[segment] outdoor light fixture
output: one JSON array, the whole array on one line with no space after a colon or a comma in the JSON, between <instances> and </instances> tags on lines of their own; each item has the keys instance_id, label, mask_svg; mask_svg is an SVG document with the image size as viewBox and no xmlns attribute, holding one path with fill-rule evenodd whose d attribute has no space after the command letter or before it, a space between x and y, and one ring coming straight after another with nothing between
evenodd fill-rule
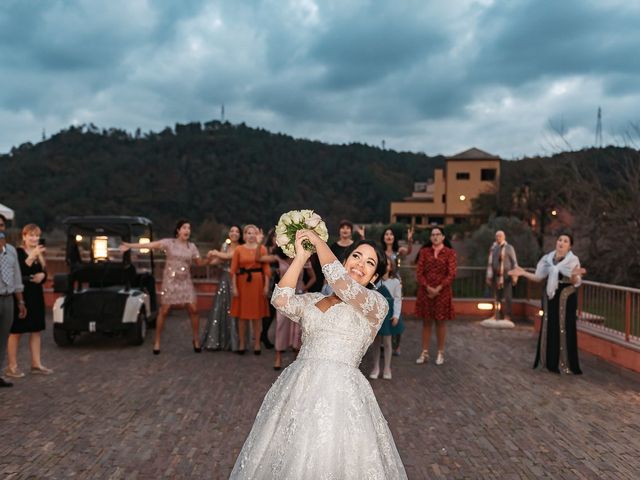
<instances>
[{"instance_id":1,"label":"outdoor light fixture","mask_svg":"<svg viewBox=\"0 0 640 480\"><path fill-rule=\"evenodd\" d=\"M144 237L140 237L139 239L139 243L142 244L146 244L150 243L150 238ZM148 254L150 251L150 249L146 248L140 248L139 251L142 254Z\"/></svg>"},{"instance_id":2,"label":"outdoor light fixture","mask_svg":"<svg viewBox=\"0 0 640 480\"><path fill-rule=\"evenodd\" d=\"M81 234L80 236L79 234L75 236L75 241L79 243L80 242L84 239L83 238Z\"/></svg>"},{"instance_id":3,"label":"outdoor light fixture","mask_svg":"<svg viewBox=\"0 0 640 480\"><path fill-rule=\"evenodd\" d=\"M105 260L108 258L108 236L98 236L93 239L92 246L93 259L96 261Z\"/></svg>"},{"instance_id":4,"label":"outdoor light fixture","mask_svg":"<svg viewBox=\"0 0 640 480\"><path fill-rule=\"evenodd\" d=\"M542 317L544 314L544 312L541 308L538 312L538 316Z\"/></svg>"},{"instance_id":5,"label":"outdoor light fixture","mask_svg":"<svg viewBox=\"0 0 640 480\"><path fill-rule=\"evenodd\" d=\"M551 211L551 215L554 216L558 215L557 214L557 209L556 211L555 209Z\"/></svg>"},{"instance_id":6,"label":"outdoor light fixture","mask_svg":"<svg viewBox=\"0 0 640 480\"><path fill-rule=\"evenodd\" d=\"M483 302L479 303L477 305L478 310L484 311L488 311L493 310L494 306L493 303Z\"/></svg>"},{"instance_id":7,"label":"outdoor light fixture","mask_svg":"<svg viewBox=\"0 0 640 480\"><path fill-rule=\"evenodd\" d=\"M461 201L465 201L466 200L466 196L464 195L460 195L459 198Z\"/></svg>"}]
</instances>

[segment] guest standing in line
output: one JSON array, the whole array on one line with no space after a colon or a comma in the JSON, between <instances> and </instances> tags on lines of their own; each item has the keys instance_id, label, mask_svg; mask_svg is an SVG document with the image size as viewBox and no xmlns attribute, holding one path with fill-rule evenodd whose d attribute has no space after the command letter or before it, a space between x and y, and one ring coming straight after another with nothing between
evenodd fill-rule
<instances>
[{"instance_id":1,"label":"guest standing in line","mask_svg":"<svg viewBox=\"0 0 640 480\"><path fill-rule=\"evenodd\" d=\"M229 228L228 237L219 250L211 250L207 256L211 264L218 265L221 271L217 290L213 306L209 314L201 342L202 347L208 350L227 350L238 351L237 320L230 315L231 301L231 287L229 270L232 256L237 246L243 243L241 228L237 225L233 225Z\"/></svg>"},{"instance_id":2,"label":"guest standing in line","mask_svg":"<svg viewBox=\"0 0 640 480\"><path fill-rule=\"evenodd\" d=\"M430 245L420 250L416 272L418 287L416 302L416 314L423 319L422 346L422 351L415 363L423 364L429 361L429 347L432 328L434 321L436 325L437 350L436 365L444 364L446 329L446 322L454 318L454 312L452 294L452 283L456 274L457 265L455 250L444 245L445 237L442 230L437 227L430 230Z\"/></svg>"},{"instance_id":3,"label":"guest standing in line","mask_svg":"<svg viewBox=\"0 0 640 480\"><path fill-rule=\"evenodd\" d=\"M27 317L19 318L19 311L15 312L14 320L12 325L7 347L8 359L8 365L5 375L9 377L18 378L23 377L24 373L18 368L17 356L21 334L30 334L29 343L31 358L31 373L49 375L54 371L42 365L41 358L41 332L45 330L45 307L43 285L47 278L44 245L40 244L41 229L35 224L26 224L22 230L22 246L17 249L17 253L24 287L23 295L27 310Z\"/></svg>"},{"instance_id":4,"label":"guest standing in line","mask_svg":"<svg viewBox=\"0 0 640 480\"><path fill-rule=\"evenodd\" d=\"M14 247L7 243L5 234L6 224L6 218L0 214L0 371L5 360L6 354L7 343L14 317L15 302L17 302L18 308L18 317L23 319L27 316L27 311L23 295L23 286L21 273L17 253ZM0 387L11 387L13 384L0 377Z\"/></svg>"},{"instance_id":5,"label":"guest standing in line","mask_svg":"<svg viewBox=\"0 0 640 480\"><path fill-rule=\"evenodd\" d=\"M157 317L153 353L157 356L160 352L161 335L169 311L173 308L186 307L191 321L193 350L197 353L201 352L199 333L199 317L196 300L197 300L195 289L191 277L191 265L194 263L198 265L204 265L208 264L208 259L202 259L195 244L189 241L191 234L191 223L187 220L179 220L176 225L174 231L174 238L168 238L144 244L123 242L120 248L123 252L132 248L163 249L166 257L162 283L161 304Z\"/></svg>"},{"instance_id":6,"label":"guest standing in line","mask_svg":"<svg viewBox=\"0 0 640 480\"><path fill-rule=\"evenodd\" d=\"M493 289L496 308L494 311L494 319L498 319L511 320L512 310L512 290L518 278L511 276L507 273L518 266L515 250L513 246L507 243L504 231L498 230L495 235L495 241L490 249L486 274L486 281L488 286Z\"/></svg>"},{"instance_id":7,"label":"guest standing in line","mask_svg":"<svg viewBox=\"0 0 640 480\"><path fill-rule=\"evenodd\" d=\"M276 318L275 352L274 370L281 370L282 353L291 348L297 354L301 347L301 329L299 323L293 321L289 318L281 311L277 311ZM300 274L295 289L297 294L307 293L311 287L315 282L315 274L310 262L308 260L302 268L307 275ZM276 252L278 263L278 270L279 278L283 277L291 265L293 260L285 255L279 247ZM303 281L305 276L308 278L307 282Z\"/></svg>"},{"instance_id":8,"label":"guest standing in line","mask_svg":"<svg viewBox=\"0 0 640 480\"><path fill-rule=\"evenodd\" d=\"M380 346L383 345L384 349L384 360L383 379L392 379L391 367L392 351L392 336L401 334L404 329L404 325L401 320L402 296L402 285L398 276L396 263L388 260L385 274L383 277L378 290L389 302L389 310L373 343L374 363L370 378L375 379L379 378L380 372Z\"/></svg>"},{"instance_id":9,"label":"guest standing in line","mask_svg":"<svg viewBox=\"0 0 640 480\"><path fill-rule=\"evenodd\" d=\"M538 263L535 273L530 273L518 266L508 273L514 276L523 276L529 280L537 282L546 281L542 299L543 313L542 321L534 364L534 368L539 366L555 373L576 374L582 374L579 364L577 340L577 290L582 282L582 276L586 274L586 270L581 267L579 259L572 251L573 237L568 233L562 233L557 237L555 250L543 256Z\"/></svg>"},{"instance_id":10,"label":"guest standing in line","mask_svg":"<svg viewBox=\"0 0 640 480\"><path fill-rule=\"evenodd\" d=\"M339 237L330 247L331 250L340 262L344 260L345 253L354 242L352 237L354 229L354 225L350 220L342 219L339 225ZM358 233L363 240L365 237L365 231L363 227L356 227Z\"/></svg>"},{"instance_id":11,"label":"guest standing in line","mask_svg":"<svg viewBox=\"0 0 640 480\"><path fill-rule=\"evenodd\" d=\"M380 243L390 263L394 263L399 269L401 261L408 255L411 254L413 247L413 236L414 230L411 226L407 232L407 246L400 247L399 242L392 228L388 226L383 232L381 236ZM400 350L401 334L392 334L392 339L393 355L397 356L400 355Z\"/></svg>"},{"instance_id":12,"label":"guest standing in line","mask_svg":"<svg viewBox=\"0 0 640 480\"><path fill-rule=\"evenodd\" d=\"M267 296L269 292L269 286L270 268L268 263L258 261L259 258L267 253L266 248L257 242L258 229L255 225L249 224L244 227L243 234L245 244L238 246L235 250L232 258L230 272L232 276L232 297L231 315L238 319L239 345L238 354L244 354L246 346L245 341L247 322L251 321L253 326L254 344L254 354L258 355L261 353L260 340L262 318L268 315ZM256 249L261 249L257 253Z\"/></svg>"}]
</instances>

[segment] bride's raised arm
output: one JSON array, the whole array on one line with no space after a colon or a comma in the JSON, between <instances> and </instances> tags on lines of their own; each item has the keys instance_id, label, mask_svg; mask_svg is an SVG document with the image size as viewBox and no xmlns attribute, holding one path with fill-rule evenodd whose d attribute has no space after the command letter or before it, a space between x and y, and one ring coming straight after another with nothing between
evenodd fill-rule
<instances>
[{"instance_id":1,"label":"bride's raised arm","mask_svg":"<svg viewBox=\"0 0 640 480\"><path fill-rule=\"evenodd\" d=\"M311 254L302 247L301 241L296 240L296 255L293 261L274 289L271 302L274 307L292 320L298 322L302 315L303 310L311 299L316 298L316 295L306 294L296 295L295 290L300 274L304 271L304 267Z\"/></svg>"}]
</instances>

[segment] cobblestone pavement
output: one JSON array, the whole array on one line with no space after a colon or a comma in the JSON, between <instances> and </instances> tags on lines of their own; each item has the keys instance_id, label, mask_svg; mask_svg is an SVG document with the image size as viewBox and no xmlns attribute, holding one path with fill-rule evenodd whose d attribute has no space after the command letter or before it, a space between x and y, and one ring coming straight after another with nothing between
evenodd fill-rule
<instances>
[{"instance_id":1,"label":"cobblestone pavement","mask_svg":"<svg viewBox=\"0 0 640 480\"><path fill-rule=\"evenodd\" d=\"M0 478L102 478L109 479L194 478L227 478L265 393L278 374L271 368L272 352L265 352L260 356L214 352L192 353L186 315L179 311L169 318L161 355L152 356L150 337L143 347L129 347L119 338L85 337L70 349L60 349L53 344L50 323L44 337L43 356L45 365L55 368L55 374L49 377L29 375L16 381L14 388L0 390ZM420 324L408 320L401 357L393 357L393 381L373 380L375 393L392 430L408 474L411 479L543 478L562 479L640 479L640 375L611 366L594 357L582 353L583 376L562 376L531 370L535 341L531 327L523 324L510 331L487 331L473 321L457 321L450 324L446 362L443 366L414 364L419 348ZM24 338L20 354L21 367L28 367L28 348ZM366 374L371 352L362 363Z\"/></svg>"}]
</instances>

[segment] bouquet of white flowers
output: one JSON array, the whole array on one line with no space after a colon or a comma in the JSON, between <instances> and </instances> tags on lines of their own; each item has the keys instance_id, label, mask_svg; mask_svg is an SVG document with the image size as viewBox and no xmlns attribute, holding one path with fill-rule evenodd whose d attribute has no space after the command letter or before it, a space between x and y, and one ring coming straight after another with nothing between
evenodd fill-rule
<instances>
[{"instance_id":1,"label":"bouquet of white flowers","mask_svg":"<svg viewBox=\"0 0 640 480\"><path fill-rule=\"evenodd\" d=\"M328 241L328 230L322 218L311 210L293 210L286 213L282 214L275 229L276 239L276 244L282 249L285 254L291 258L295 257L295 239L297 231L303 229L313 230L324 241ZM315 252L315 247L307 240L303 240L303 247L310 252Z\"/></svg>"}]
</instances>

